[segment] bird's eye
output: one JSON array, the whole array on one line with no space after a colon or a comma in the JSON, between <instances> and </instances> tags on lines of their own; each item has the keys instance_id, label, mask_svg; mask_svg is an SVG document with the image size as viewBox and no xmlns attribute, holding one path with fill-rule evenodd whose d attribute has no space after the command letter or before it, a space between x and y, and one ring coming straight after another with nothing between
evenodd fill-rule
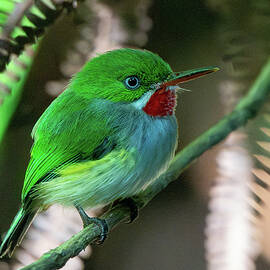
<instances>
[{"instance_id":1,"label":"bird's eye","mask_svg":"<svg viewBox=\"0 0 270 270\"><path fill-rule=\"evenodd\" d=\"M131 76L127 77L124 81L124 85L125 85L127 89L133 90L138 88L140 85L140 81L138 77L136 76Z\"/></svg>"}]
</instances>

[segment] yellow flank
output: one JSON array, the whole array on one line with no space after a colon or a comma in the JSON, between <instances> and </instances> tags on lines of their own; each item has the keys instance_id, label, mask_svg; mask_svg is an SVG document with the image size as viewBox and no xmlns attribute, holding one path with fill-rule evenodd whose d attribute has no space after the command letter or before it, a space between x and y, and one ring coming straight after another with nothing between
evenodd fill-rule
<instances>
[{"instance_id":1,"label":"yellow flank","mask_svg":"<svg viewBox=\"0 0 270 270\"><path fill-rule=\"evenodd\" d=\"M118 151L113 151L108 154L102 158L98 160L83 161L83 162L67 165L66 167L59 169L59 170L55 172L61 176L66 176L74 174L80 174L85 172L88 171L94 167L96 167L95 168L108 162L112 160L112 159L116 159L119 161L124 162L128 159L128 155L132 153L134 151L128 151L124 149L122 149Z\"/></svg>"}]
</instances>

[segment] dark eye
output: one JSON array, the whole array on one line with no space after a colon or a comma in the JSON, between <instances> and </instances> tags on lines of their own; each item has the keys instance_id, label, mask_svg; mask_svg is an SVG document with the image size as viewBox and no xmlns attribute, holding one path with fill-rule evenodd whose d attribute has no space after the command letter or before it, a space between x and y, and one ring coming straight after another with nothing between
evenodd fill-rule
<instances>
[{"instance_id":1,"label":"dark eye","mask_svg":"<svg viewBox=\"0 0 270 270\"><path fill-rule=\"evenodd\" d=\"M131 76L127 77L124 81L124 83L127 89L131 89L132 90L137 89L140 85L140 81L138 77L136 76Z\"/></svg>"}]
</instances>

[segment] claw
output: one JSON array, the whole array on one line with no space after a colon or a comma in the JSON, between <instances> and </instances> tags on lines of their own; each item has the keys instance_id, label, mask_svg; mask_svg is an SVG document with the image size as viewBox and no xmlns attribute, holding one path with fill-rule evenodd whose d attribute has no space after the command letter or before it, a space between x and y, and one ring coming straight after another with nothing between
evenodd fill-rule
<instances>
[{"instance_id":1,"label":"claw","mask_svg":"<svg viewBox=\"0 0 270 270\"><path fill-rule=\"evenodd\" d=\"M100 235L100 240L99 238L96 242L96 244L101 244L106 240L108 232L108 227L107 222L103 219L102 219L95 217L89 217L83 209L82 207L76 206L76 208L83 222L83 224L84 228L93 223L97 225L99 228L101 232Z\"/></svg>"}]
</instances>

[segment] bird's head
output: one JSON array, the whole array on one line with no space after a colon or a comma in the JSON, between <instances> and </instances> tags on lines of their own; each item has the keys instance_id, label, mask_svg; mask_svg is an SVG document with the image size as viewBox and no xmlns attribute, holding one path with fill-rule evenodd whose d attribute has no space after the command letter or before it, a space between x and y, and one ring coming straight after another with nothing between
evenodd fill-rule
<instances>
[{"instance_id":1,"label":"bird's head","mask_svg":"<svg viewBox=\"0 0 270 270\"><path fill-rule=\"evenodd\" d=\"M218 70L218 67L210 67L191 70L177 73L173 72L169 64L157 55L149 51L143 50L129 49L125 48L107 52L91 59L75 77L71 83L71 88L84 97L88 99L105 99L114 102L118 102L130 104L139 109L152 116L164 116L173 114L176 104L176 93L179 83L185 82L199 77Z\"/></svg>"}]
</instances>

